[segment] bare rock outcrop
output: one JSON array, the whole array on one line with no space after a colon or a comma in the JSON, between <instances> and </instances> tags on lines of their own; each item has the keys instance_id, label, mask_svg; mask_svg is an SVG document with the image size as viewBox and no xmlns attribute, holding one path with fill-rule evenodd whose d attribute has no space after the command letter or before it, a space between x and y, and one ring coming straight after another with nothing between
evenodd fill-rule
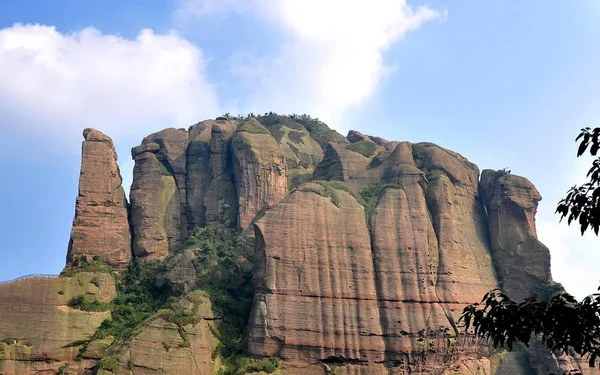
<instances>
[{"instance_id":1,"label":"bare rock outcrop","mask_svg":"<svg viewBox=\"0 0 600 375\"><path fill-rule=\"evenodd\" d=\"M81 171L79 181L79 192L76 201L76 210L67 253L67 263L75 257L86 257L90 259L97 256L117 270L123 270L131 260L131 240L128 216L128 206L117 162L117 155L111 138L97 130L88 128L84 130L83 134Z\"/></svg>"},{"instance_id":2,"label":"bare rock outcrop","mask_svg":"<svg viewBox=\"0 0 600 375\"><path fill-rule=\"evenodd\" d=\"M79 362L73 361L79 350L79 342L90 338L102 321L110 317L110 311L102 312L87 312L68 307L69 300L83 294L89 302L109 302L117 296L113 277L105 273L91 273L81 272L72 277L50 278L29 278L2 285L0 287L0 373L7 375L42 374L56 374L60 368L68 368L78 374L84 373L87 368L92 367L95 361L84 360Z\"/></svg>"},{"instance_id":3,"label":"bare rock outcrop","mask_svg":"<svg viewBox=\"0 0 600 375\"><path fill-rule=\"evenodd\" d=\"M287 166L278 144L265 127L253 118L241 124L232 139L232 149L235 186L238 199L238 227L246 230L258 213L275 205L287 195Z\"/></svg>"},{"instance_id":4,"label":"bare rock outcrop","mask_svg":"<svg viewBox=\"0 0 600 375\"><path fill-rule=\"evenodd\" d=\"M206 225L212 222L218 222L230 227L235 226L237 218L237 200L233 183L233 177L230 153L231 138L235 132L237 125L227 120L206 120L189 128L189 143L187 151L187 172L186 176L187 196L188 220L190 229Z\"/></svg>"},{"instance_id":5,"label":"bare rock outcrop","mask_svg":"<svg viewBox=\"0 0 600 375\"><path fill-rule=\"evenodd\" d=\"M550 262L550 254L548 248L537 239L535 220L535 215L541 196L537 190L530 181L523 177L491 170L484 170L481 177L480 190L489 216L490 240L494 262L497 268L503 291L511 298L515 300L521 300L530 296L538 286L545 282L551 281Z\"/></svg>"},{"instance_id":6,"label":"bare rock outcrop","mask_svg":"<svg viewBox=\"0 0 600 375\"><path fill-rule=\"evenodd\" d=\"M369 235L362 206L346 191L335 189L328 184L306 183L277 205L256 223L257 258L255 262L256 291L254 307L249 326L249 352L255 355L277 355L287 359L297 360L337 358L360 362L384 361L384 348L377 304Z\"/></svg>"},{"instance_id":7,"label":"bare rock outcrop","mask_svg":"<svg viewBox=\"0 0 600 375\"><path fill-rule=\"evenodd\" d=\"M144 139L141 145L132 149L132 156L135 161L132 184L130 193L131 205L131 220L133 231L133 252L136 256L151 259L158 259L166 257L187 235L187 215L185 174L186 170L186 154L188 138L188 134L185 130L175 129L166 129L160 132L152 134Z\"/></svg>"}]
</instances>

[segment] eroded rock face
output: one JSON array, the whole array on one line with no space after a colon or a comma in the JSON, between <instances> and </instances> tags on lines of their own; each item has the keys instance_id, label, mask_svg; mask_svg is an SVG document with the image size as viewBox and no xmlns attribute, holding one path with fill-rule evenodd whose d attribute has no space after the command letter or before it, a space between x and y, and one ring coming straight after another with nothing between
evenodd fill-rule
<instances>
[{"instance_id":1,"label":"eroded rock face","mask_svg":"<svg viewBox=\"0 0 600 375\"><path fill-rule=\"evenodd\" d=\"M131 203L131 219L133 231L133 252L136 256L151 259L160 259L165 257L180 244L187 234L186 175L186 154L188 139L188 134L185 130L173 129L166 129L160 132L152 134L144 139L141 146L132 149L132 156L135 161L132 184L130 193Z\"/></svg>"},{"instance_id":2,"label":"eroded rock face","mask_svg":"<svg viewBox=\"0 0 600 375\"><path fill-rule=\"evenodd\" d=\"M112 140L104 134L94 129L87 128L83 133L85 139L82 144L82 159L79 183L79 192L76 201L76 210L67 255L67 263L75 257L86 257L90 259L97 256L117 270L123 270L131 260L131 240L127 209L128 205L122 185L122 181L117 163L117 157Z\"/></svg>"},{"instance_id":3,"label":"eroded rock face","mask_svg":"<svg viewBox=\"0 0 600 375\"><path fill-rule=\"evenodd\" d=\"M430 143L397 142L352 131L345 137L313 120L265 114L257 119L229 120L225 117L199 123L186 129L168 129L150 135L131 151L135 164L131 194L130 223L111 138L93 130L86 130L79 195L68 257L98 255L118 271L129 262L130 254L150 260L174 256L162 277L169 282L170 290L187 296L171 307L178 317L196 315L201 319L182 327L162 311L145 322L115 353L112 336L90 342L80 363L71 361L78 349L68 343L89 338L108 313L87 313L65 306L69 299L83 293L104 302L114 298L114 283L103 288L91 276L18 282L0 286L0 339L10 339L0 346L0 374L53 374L62 366L81 374L111 350L120 364L114 371L100 370L101 375L173 373L182 374L209 374L218 371L213 355L218 343L210 328L213 318L208 296L199 291L193 257L202 255L202 249L175 252L195 228L216 225L222 228L254 229L256 247L254 270L255 298L248 330L248 353L257 356L281 356L285 375L339 374L368 375L444 374L544 375L577 369L594 374L579 359L552 354L537 344L510 353L498 352L463 331L458 319L465 305L479 301L486 292L500 286L512 299L524 299L544 283L551 283L549 250L537 240L534 218L540 195L526 178L485 170L479 179L479 168L461 155Z\"/></svg>"},{"instance_id":4,"label":"eroded rock face","mask_svg":"<svg viewBox=\"0 0 600 375\"><path fill-rule=\"evenodd\" d=\"M102 321L110 317L110 312L86 312L66 306L71 299L84 294L88 301L109 302L116 297L115 283L111 275L103 273L87 273L81 272L72 277L50 278L30 278L0 285L0 372L6 375L43 374L55 374L60 367L68 368L80 375L96 362L87 360L77 362L73 361L79 350L78 341L87 340L96 330Z\"/></svg>"},{"instance_id":5,"label":"eroded rock face","mask_svg":"<svg viewBox=\"0 0 600 375\"><path fill-rule=\"evenodd\" d=\"M413 144L401 142L390 151L385 149L368 159L371 170L363 180L351 177L367 163L342 144L329 144L315 175L328 178L330 183L316 181L302 185L256 222L255 300L249 327L249 350L252 355L280 355L288 366L283 373L296 374L346 373L351 374L544 374L548 371L571 370L583 367L571 357L560 358L538 349L511 353L498 353L477 338L463 332L458 320L464 307L480 300L485 293L499 286L507 269L526 276L536 275L536 282L552 280L543 263L535 270L526 259L519 270L520 254L498 253L520 243L495 228L505 228L509 232L535 239L534 217L538 194L523 178L512 176L505 180L488 182L486 171L480 185L478 168L460 155L429 143ZM374 207L366 225L365 210L351 194L365 186L379 192L374 202L364 202ZM536 247L539 241L535 240L531 249L529 243L521 243L522 253L533 250L531 258L548 256L548 249ZM370 141L360 134L351 133L349 145ZM348 182L348 188L336 181ZM504 202L493 197L504 196ZM506 260L497 262L498 255Z\"/></svg>"},{"instance_id":6,"label":"eroded rock face","mask_svg":"<svg viewBox=\"0 0 600 375\"><path fill-rule=\"evenodd\" d=\"M120 366L107 374L124 375L168 374L195 375L201 375L214 374L218 372L218 365L215 361L213 354L219 342L210 327L214 318L209 297L206 293L199 291L194 291L172 306L175 313L199 316L199 322L185 325L181 327L165 318L159 316L151 319L120 349L118 357Z\"/></svg>"},{"instance_id":7,"label":"eroded rock face","mask_svg":"<svg viewBox=\"0 0 600 375\"><path fill-rule=\"evenodd\" d=\"M189 128L190 140L187 151L187 172L186 177L189 230L215 222L231 227L235 226L237 218L237 200L233 183L232 163L230 149L230 140L236 129L236 124L226 120L206 120Z\"/></svg>"},{"instance_id":8,"label":"eroded rock face","mask_svg":"<svg viewBox=\"0 0 600 375\"><path fill-rule=\"evenodd\" d=\"M327 194L323 186L315 183L308 183L301 186L287 198L272 209L256 224L257 257L255 265L256 289L255 304L250 323L249 351L253 355L276 355L289 359L323 359L331 357L338 357L356 361L384 361L384 343L382 338L368 232L363 209L350 194L344 191L334 190L335 197L321 196Z\"/></svg>"},{"instance_id":9,"label":"eroded rock face","mask_svg":"<svg viewBox=\"0 0 600 375\"><path fill-rule=\"evenodd\" d=\"M505 174L491 170L484 170L481 177L481 190L483 199L489 215L490 239L495 264L498 269L503 291L511 298L518 301L530 296L534 292L535 288L543 283L551 280L550 263L550 254L548 248L537 239L535 223L535 215L541 196L531 182L525 178L510 174Z\"/></svg>"},{"instance_id":10,"label":"eroded rock face","mask_svg":"<svg viewBox=\"0 0 600 375\"><path fill-rule=\"evenodd\" d=\"M232 139L232 152L233 156L235 185L238 198L238 226L243 229L247 229L255 216L265 209L272 207L287 195L287 168L284 156L282 155L278 144L265 128L255 120L251 119L242 125Z\"/></svg>"}]
</instances>

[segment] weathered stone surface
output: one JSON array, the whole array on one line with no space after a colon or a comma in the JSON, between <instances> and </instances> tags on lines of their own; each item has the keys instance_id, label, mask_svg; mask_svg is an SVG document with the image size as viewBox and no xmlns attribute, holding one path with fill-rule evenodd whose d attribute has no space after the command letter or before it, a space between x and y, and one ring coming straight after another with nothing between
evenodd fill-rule
<instances>
[{"instance_id":1,"label":"weathered stone surface","mask_svg":"<svg viewBox=\"0 0 600 375\"><path fill-rule=\"evenodd\" d=\"M213 354L219 342L212 333L210 326L212 322L213 316L210 300L205 292L195 291L173 306L175 314L196 315L199 319L197 324L190 324L181 327L168 321L159 314L145 323L138 333L121 348L119 355L120 367L112 372L117 375L140 375L167 374L190 375L208 375L217 373L219 363L213 358Z\"/></svg>"},{"instance_id":2,"label":"weathered stone surface","mask_svg":"<svg viewBox=\"0 0 600 375\"><path fill-rule=\"evenodd\" d=\"M329 143L325 148L325 153L322 160L316 168L313 177L316 180L335 180L345 182L356 194L367 186L379 182L383 173L383 168L373 167L371 163L375 158L377 154L367 157L357 152L347 149L352 145L344 144Z\"/></svg>"},{"instance_id":3,"label":"weathered stone surface","mask_svg":"<svg viewBox=\"0 0 600 375\"><path fill-rule=\"evenodd\" d=\"M262 211L273 206L287 195L287 169L285 159L281 152L278 144L265 128L254 119L251 119L239 127L237 132L232 139L232 146L235 186L238 199L238 228L247 229L254 217Z\"/></svg>"},{"instance_id":4,"label":"weathered stone surface","mask_svg":"<svg viewBox=\"0 0 600 375\"><path fill-rule=\"evenodd\" d=\"M187 170L186 177L188 220L190 229L212 222L219 222L231 226L235 225L237 217L237 199L234 191L232 169L230 158L230 140L236 129L235 123L225 120L206 120L189 128L190 139L187 151Z\"/></svg>"},{"instance_id":5,"label":"weathered stone surface","mask_svg":"<svg viewBox=\"0 0 600 375\"><path fill-rule=\"evenodd\" d=\"M288 186L291 189L305 182L312 180L312 176L316 166L321 160L323 156L323 152L319 144L310 135L306 128L299 123L287 117L271 115L264 118L261 123L267 127L269 131L277 142L286 161L288 181Z\"/></svg>"},{"instance_id":6,"label":"weathered stone surface","mask_svg":"<svg viewBox=\"0 0 600 375\"><path fill-rule=\"evenodd\" d=\"M76 210L67 255L67 263L75 257L99 257L117 270L123 270L131 260L131 239L127 208L127 203L117 162L117 157L112 140L104 134L94 129L87 128L83 133L85 139L82 144L82 156L81 171L79 181L79 192L76 201Z\"/></svg>"},{"instance_id":7,"label":"weathered stone surface","mask_svg":"<svg viewBox=\"0 0 600 375\"><path fill-rule=\"evenodd\" d=\"M541 196L531 182L525 178L510 174L505 174L491 170L484 170L481 177L481 187L482 197L487 209L489 219L491 248L503 290L511 299L520 300L530 296L536 287L547 281L551 281L550 262L550 254L548 248L537 239L535 223L535 215Z\"/></svg>"},{"instance_id":8,"label":"weathered stone surface","mask_svg":"<svg viewBox=\"0 0 600 375\"><path fill-rule=\"evenodd\" d=\"M369 236L363 209L349 193L337 189L332 197L324 196L327 192L323 186L315 183L308 183L301 186L287 198L272 209L256 223L257 258L255 262L256 292L254 307L250 323L249 352L256 355L277 355L287 359L301 359L314 360L337 357L358 361L383 361L384 345L381 333L377 303Z\"/></svg>"},{"instance_id":9,"label":"weathered stone surface","mask_svg":"<svg viewBox=\"0 0 600 375\"><path fill-rule=\"evenodd\" d=\"M347 140L351 143L353 143L357 142L361 140L371 140L369 136L363 134L355 130L349 130L347 137L346 135Z\"/></svg>"},{"instance_id":10,"label":"weathered stone surface","mask_svg":"<svg viewBox=\"0 0 600 375\"><path fill-rule=\"evenodd\" d=\"M294 119L270 114L253 119L232 121L225 118L203 121L186 130L169 129L150 135L131 151L135 162L130 211L134 255L151 260L174 256L160 275L174 293L191 294L145 321L123 345L109 347L111 339L90 341L80 363L72 361L79 347L66 345L89 337L108 313L88 313L65 306L70 299L84 293L88 300L107 301L115 297L113 278L82 273L73 278L26 280L0 286L0 341L0 374L55 374L61 368L81 375L106 354L118 356L120 368L100 374L211 374L218 371L217 342L210 329L213 318L207 295L193 290L199 286L195 258L203 255L200 247L172 253L193 229L216 224L245 229L255 223L254 305L249 324L248 352L255 356L276 355L283 358L282 375L346 374L351 375L473 375L544 375L580 369L586 374L596 374L581 359L549 352L537 342L513 352L496 351L464 331L458 321L463 308L499 285L513 299L525 298L543 283L551 284L549 251L537 240L534 217L540 194L525 178L487 170L479 177L478 167L459 154L430 143L393 142L351 131L347 138L314 122L306 123L312 135ZM116 213L127 219L125 198L118 179L105 178L119 173L111 140L100 132L86 129L78 209L72 238L81 241L68 252L82 248L80 255L99 255L119 270L127 261L107 259L114 249L98 254L99 242L82 230L93 227L80 218L101 215L97 232L106 235L106 228L129 226L107 218ZM180 327L182 317L195 315L198 323Z\"/></svg>"},{"instance_id":11,"label":"weathered stone surface","mask_svg":"<svg viewBox=\"0 0 600 375\"><path fill-rule=\"evenodd\" d=\"M145 138L142 143L157 143L161 148L155 153L158 159L174 177L177 188L180 212L179 226L180 238L187 238L187 226L186 187L186 155L188 143L188 132L183 129L178 129L170 128L150 135Z\"/></svg>"},{"instance_id":12,"label":"weathered stone surface","mask_svg":"<svg viewBox=\"0 0 600 375\"><path fill-rule=\"evenodd\" d=\"M78 341L89 339L103 320L110 317L110 312L86 312L68 307L68 303L71 299L80 295L85 295L88 301L108 302L116 297L115 283L112 275L101 273L85 273L81 272L72 277L50 278L28 278L0 286L0 351L0 372L6 375L55 374L60 367L67 366L80 374L95 363L90 361L72 362L79 349L78 345L68 346Z\"/></svg>"},{"instance_id":13,"label":"weathered stone surface","mask_svg":"<svg viewBox=\"0 0 600 375\"><path fill-rule=\"evenodd\" d=\"M166 129L160 132L155 133L145 138L142 145L131 151L135 161L133 180L130 193L131 205L131 220L133 231L133 253L137 256L149 259L158 259L166 257L170 251L177 247L182 239L187 236L187 220L186 187L185 179L186 173L186 153L188 138L188 134L185 130L173 129ZM160 146L157 151L155 145Z\"/></svg>"}]
</instances>

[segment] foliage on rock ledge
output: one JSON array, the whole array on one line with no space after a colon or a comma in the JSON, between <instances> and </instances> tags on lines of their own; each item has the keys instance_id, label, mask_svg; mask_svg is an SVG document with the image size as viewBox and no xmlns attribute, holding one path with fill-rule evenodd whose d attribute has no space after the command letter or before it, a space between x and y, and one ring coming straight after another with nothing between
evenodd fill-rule
<instances>
[{"instance_id":1,"label":"foliage on rock ledge","mask_svg":"<svg viewBox=\"0 0 600 375\"><path fill-rule=\"evenodd\" d=\"M173 287L171 279L179 278L177 273L170 274L174 269L178 270L185 263L194 273L184 290L204 290L210 297L215 317L215 323L213 332L220 342L215 353L223 358L223 374L244 374L245 369L269 372L271 367L277 368L278 364L271 360L253 362L243 355L243 347L246 326L250 313L254 291L252 283L252 261L253 249L245 236L221 225L196 229L185 242L178 252L163 262L134 259L123 273L117 276L117 297L111 304L101 304L87 301L83 295L70 300L71 307L87 311L100 311L111 310L111 318L104 321L89 341L115 336L112 347L117 347L134 334L137 328L150 318L159 317L176 324L179 328L185 347L189 346L184 326L189 324L194 325L200 321L200 317L177 314L173 308L184 291ZM77 359L83 358L88 342L73 344L82 345Z\"/></svg>"},{"instance_id":2,"label":"foliage on rock ledge","mask_svg":"<svg viewBox=\"0 0 600 375\"><path fill-rule=\"evenodd\" d=\"M63 271L61 272L61 276L66 277L72 277L76 274L80 272L94 272L107 273L112 274L113 272L112 268L104 262L97 256L94 256L91 260L86 257L74 257L71 263L67 265Z\"/></svg>"},{"instance_id":3,"label":"foliage on rock ledge","mask_svg":"<svg viewBox=\"0 0 600 375\"><path fill-rule=\"evenodd\" d=\"M252 255L252 249L246 238L240 233L233 233L229 230L218 227L198 228L187 240L186 245L199 248L193 261L197 274L197 287L205 291L209 294L215 315L220 318L216 334L221 344L219 352L225 358L241 353L245 328L250 314L254 292L251 269Z\"/></svg>"}]
</instances>

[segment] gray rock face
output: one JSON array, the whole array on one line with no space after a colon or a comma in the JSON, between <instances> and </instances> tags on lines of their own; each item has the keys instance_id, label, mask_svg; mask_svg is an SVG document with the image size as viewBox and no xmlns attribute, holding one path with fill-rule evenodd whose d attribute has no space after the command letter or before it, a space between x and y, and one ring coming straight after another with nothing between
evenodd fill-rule
<instances>
[{"instance_id":1,"label":"gray rock face","mask_svg":"<svg viewBox=\"0 0 600 375\"><path fill-rule=\"evenodd\" d=\"M181 241L182 216L181 211L181 190L185 191L185 187L178 187L173 167L180 163L170 163L161 150L163 146L146 138L141 146L135 148L131 151L135 161L133 180L130 193L131 205L131 219L133 231L133 252L136 256L148 259L161 259L168 256L170 250L174 249ZM157 135L153 135L151 139L157 139Z\"/></svg>"},{"instance_id":2,"label":"gray rock face","mask_svg":"<svg viewBox=\"0 0 600 375\"><path fill-rule=\"evenodd\" d=\"M190 141L187 152L187 172L186 176L188 220L190 229L200 226L204 226L212 222L218 222L230 227L235 226L237 217L237 200L233 184L233 176L231 170L230 146L231 138L235 132L236 128L235 124L229 121L221 120L207 120L195 125L190 128Z\"/></svg>"}]
</instances>

